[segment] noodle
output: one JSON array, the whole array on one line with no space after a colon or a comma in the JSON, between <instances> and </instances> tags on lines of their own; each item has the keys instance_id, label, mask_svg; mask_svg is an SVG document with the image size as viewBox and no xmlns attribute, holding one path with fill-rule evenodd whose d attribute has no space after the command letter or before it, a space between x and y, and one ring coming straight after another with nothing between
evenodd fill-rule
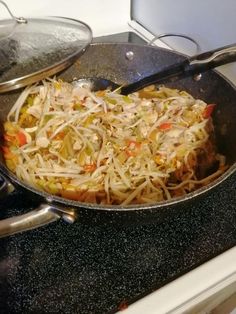
<instances>
[{"instance_id":1,"label":"noodle","mask_svg":"<svg viewBox=\"0 0 236 314\"><path fill-rule=\"evenodd\" d=\"M75 200L94 202L101 204L124 205L156 202L183 195L209 183L221 175L226 168L225 158L216 152L212 138L214 130L210 113L213 107L183 91L161 87L157 89L153 86L127 96L120 95L119 92L107 90L95 92L58 80L50 79L43 81L42 85L27 87L10 111L4 126L5 130L3 151L7 167L22 180L49 193ZM204 168L204 177L200 174Z\"/></svg>"}]
</instances>

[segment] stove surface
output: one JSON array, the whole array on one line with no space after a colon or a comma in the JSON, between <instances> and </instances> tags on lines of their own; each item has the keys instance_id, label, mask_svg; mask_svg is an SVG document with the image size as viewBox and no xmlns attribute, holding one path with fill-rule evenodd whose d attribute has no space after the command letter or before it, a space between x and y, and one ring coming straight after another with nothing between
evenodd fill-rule
<instances>
[{"instance_id":1,"label":"stove surface","mask_svg":"<svg viewBox=\"0 0 236 314\"><path fill-rule=\"evenodd\" d=\"M197 200L194 205L182 207L159 217L146 215L137 217L124 214L123 223L119 223L116 213L92 213L84 220L82 216L72 226L60 221L39 229L16 235L0 240L0 313L97 313L114 313L162 286L232 247L236 244L236 175L234 174L225 182L213 190L209 195ZM32 199L32 195L19 192L12 195L0 203L0 218L25 212L34 207L38 200ZM125 33L96 39L96 41L126 41L138 43L145 43L135 33Z\"/></svg>"}]
</instances>

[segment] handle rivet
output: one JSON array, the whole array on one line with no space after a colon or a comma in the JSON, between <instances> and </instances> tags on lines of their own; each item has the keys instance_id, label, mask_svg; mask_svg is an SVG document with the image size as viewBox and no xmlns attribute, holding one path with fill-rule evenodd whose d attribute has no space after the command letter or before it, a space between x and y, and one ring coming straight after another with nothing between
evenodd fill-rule
<instances>
[{"instance_id":1,"label":"handle rivet","mask_svg":"<svg viewBox=\"0 0 236 314\"><path fill-rule=\"evenodd\" d=\"M74 223L75 219L75 216L67 214L63 214L62 218L63 218L64 221L71 224Z\"/></svg>"},{"instance_id":2,"label":"handle rivet","mask_svg":"<svg viewBox=\"0 0 236 314\"><path fill-rule=\"evenodd\" d=\"M28 23L27 19L26 19L23 17L17 17L15 18L18 23L23 24L27 24Z\"/></svg>"},{"instance_id":3,"label":"handle rivet","mask_svg":"<svg viewBox=\"0 0 236 314\"><path fill-rule=\"evenodd\" d=\"M134 53L132 51L128 51L127 53L126 51L126 59L131 60L129 61L133 60L134 56Z\"/></svg>"},{"instance_id":4,"label":"handle rivet","mask_svg":"<svg viewBox=\"0 0 236 314\"><path fill-rule=\"evenodd\" d=\"M201 72L200 74L195 74L193 78L195 81L200 81L202 77L202 76Z\"/></svg>"}]
</instances>

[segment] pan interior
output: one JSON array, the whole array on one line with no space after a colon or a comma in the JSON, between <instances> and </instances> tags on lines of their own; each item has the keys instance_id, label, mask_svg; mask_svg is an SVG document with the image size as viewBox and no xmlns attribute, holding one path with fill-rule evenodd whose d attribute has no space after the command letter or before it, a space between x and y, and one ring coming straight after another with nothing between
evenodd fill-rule
<instances>
[{"instance_id":1,"label":"pan interior","mask_svg":"<svg viewBox=\"0 0 236 314\"><path fill-rule=\"evenodd\" d=\"M161 70L167 66L183 60L185 57L171 51L160 48L129 44L102 44L92 44L78 61L65 71L60 74L60 78L70 81L75 78L90 77L103 77L111 80L118 84L122 84L135 81L145 76ZM235 120L236 114L236 88L222 76L213 70L203 74L201 81L196 81L192 78L184 79L175 83L166 84L166 86L185 90L194 97L201 99L208 103L213 103L217 105L213 115L213 121L215 129L216 141L218 152L226 156L226 162L230 167L236 162L236 140L235 142L236 126ZM18 96L20 91L11 92L0 95L0 132L3 133L3 123L6 119L7 115ZM1 169L5 168L1 149L0 156ZM132 51L134 57L130 60L126 55ZM1 135L1 142L3 140Z\"/></svg>"}]
</instances>

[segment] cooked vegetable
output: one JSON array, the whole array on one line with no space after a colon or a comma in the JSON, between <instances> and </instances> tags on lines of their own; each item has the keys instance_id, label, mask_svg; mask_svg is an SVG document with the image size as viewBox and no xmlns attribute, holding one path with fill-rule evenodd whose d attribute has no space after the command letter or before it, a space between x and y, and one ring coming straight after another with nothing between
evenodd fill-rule
<instances>
[{"instance_id":1,"label":"cooked vegetable","mask_svg":"<svg viewBox=\"0 0 236 314\"><path fill-rule=\"evenodd\" d=\"M16 134L16 136L19 143L19 146L22 146L26 144L27 143L27 139L24 133L20 131Z\"/></svg>"},{"instance_id":2,"label":"cooked vegetable","mask_svg":"<svg viewBox=\"0 0 236 314\"><path fill-rule=\"evenodd\" d=\"M186 92L164 87L156 88L151 86L141 91L125 96L108 90L95 92L64 82L51 79L40 84L28 87L21 95L9 113L5 126L3 153L8 167L22 180L33 186L59 196L82 202L95 202L101 204L117 204L122 205L148 203L153 203L185 194L207 184L221 174L225 169L224 157L216 153L214 143L212 142L213 126L211 120L211 115L215 105L209 104L194 98Z\"/></svg>"},{"instance_id":3,"label":"cooked vegetable","mask_svg":"<svg viewBox=\"0 0 236 314\"><path fill-rule=\"evenodd\" d=\"M216 105L214 104L208 104L205 109L203 115L204 118L207 119L210 117Z\"/></svg>"}]
</instances>

